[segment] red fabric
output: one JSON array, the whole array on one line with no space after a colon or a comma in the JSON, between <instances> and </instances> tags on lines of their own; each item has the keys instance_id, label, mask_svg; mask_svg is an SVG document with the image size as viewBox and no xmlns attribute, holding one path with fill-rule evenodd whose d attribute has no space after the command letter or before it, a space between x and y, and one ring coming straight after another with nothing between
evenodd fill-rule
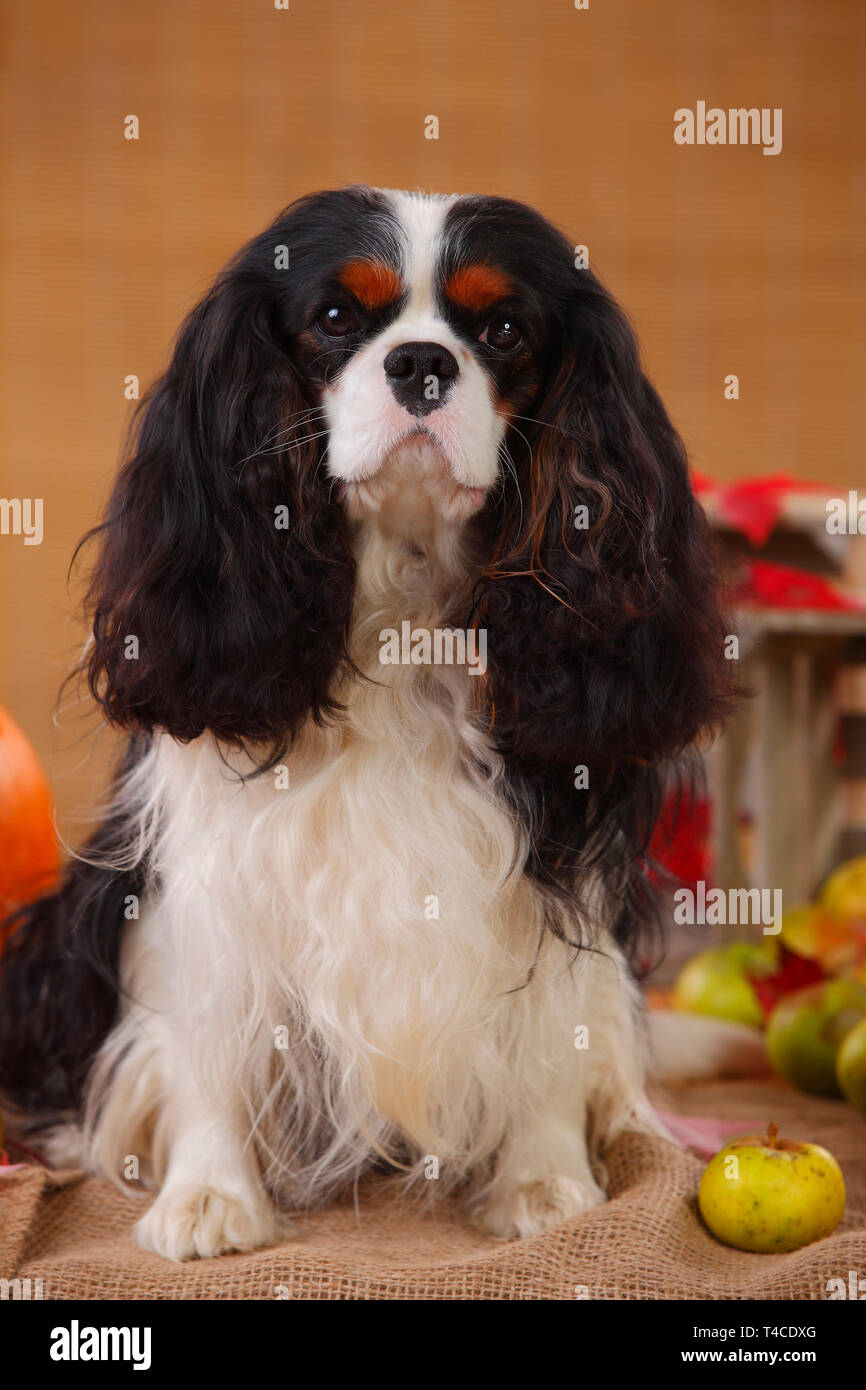
<instances>
[{"instance_id":1,"label":"red fabric","mask_svg":"<svg viewBox=\"0 0 866 1390\"><path fill-rule=\"evenodd\" d=\"M710 875L710 856L709 843L711 819L711 806L708 800L693 797L689 794L670 794L665 800L661 813L653 831L648 850L649 859L663 870L663 876L674 880L679 884L693 886L700 880L707 880ZM661 875L654 872L652 876L656 883Z\"/></svg>"},{"instance_id":2,"label":"red fabric","mask_svg":"<svg viewBox=\"0 0 866 1390\"><path fill-rule=\"evenodd\" d=\"M707 1159L713 1156L733 1137L753 1133L755 1129L754 1121L734 1121L705 1116L684 1116L653 1106L654 1110L673 1137L683 1146L691 1149L701 1157Z\"/></svg>"},{"instance_id":3,"label":"red fabric","mask_svg":"<svg viewBox=\"0 0 866 1390\"><path fill-rule=\"evenodd\" d=\"M866 604L841 592L832 582L799 568L760 560L753 560L745 563L740 569L733 593L734 600L739 603L794 610L849 611L866 612Z\"/></svg>"},{"instance_id":4,"label":"red fabric","mask_svg":"<svg viewBox=\"0 0 866 1390\"><path fill-rule=\"evenodd\" d=\"M831 494L826 484L803 482L784 474L743 479L731 484L717 484L703 475L695 473L691 476L695 493L715 493L723 519L728 526L746 536L755 547L763 546L777 524L787 494L793 491L816 491Z\"/></svg>"}]
</instances>

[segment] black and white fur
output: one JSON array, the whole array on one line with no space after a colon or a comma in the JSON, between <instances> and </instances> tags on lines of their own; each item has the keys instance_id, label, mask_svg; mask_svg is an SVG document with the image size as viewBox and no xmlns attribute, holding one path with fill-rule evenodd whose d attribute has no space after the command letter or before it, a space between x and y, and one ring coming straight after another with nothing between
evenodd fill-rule
<instances>
[{"instance_id":1,"label":"black and white fur","mask_svg":"<svg viewBox=\"0 0 866 1390\"><path fill-rule=\"evenodd\" d=\"M714 563L679 441L639 366L633 336L613 300L538 213L506 200L348 189L300 200L238 255L182 328L170 367L145 403L100 536L85 671L107 718L131 731L110 817L54 895L22 911L0 973L0 1087L57 1157L76 1155L123 1186L132 1156L157 1198L135 1228L141 1245L178 1260L275 1242L289 1213L320 1203L378 1163L416 1191L454 1189L494 1237L528 1236L604 1201L603 1151L624 1128L658 1129L643 1090L647 1054L639 995L627 958L652 907L646 850L668 762L723 711L727 695ZM460 665L382 665L381 634L407 620L414 629L483 627L490 655L482 678ZM575 788L577 765L588 768L589 790ZM590 529L573 525L585 503Z\"/></svg>"}]
</instances>

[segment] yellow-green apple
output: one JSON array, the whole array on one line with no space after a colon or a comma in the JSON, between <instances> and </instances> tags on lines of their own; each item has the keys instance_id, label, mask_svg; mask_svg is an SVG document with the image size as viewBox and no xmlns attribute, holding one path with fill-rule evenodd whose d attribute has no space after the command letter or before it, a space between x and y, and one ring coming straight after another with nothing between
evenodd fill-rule
<instances>
[{"instance_id":1,"label":"yellow-green apple","mask_svg":"<svg viewBox=\"0 0 866 1390\"><path fill-rule=\"evenodd\" d=\"M770 939L758 943L738 942L706 950L691 959L682 970L675 985L673 1003L675 1009L712 1016L758 1027L763 1025L764 1012L750 978L772 975L777 968L779 955L776 939Z\"/></svg>"},{"instance_id":2,"label":"yellow-green apple","mask_svg":"<svg viewBox=\"0 0 866 1390\"><path fill-rule=\"evenodd\" d=\"M779 1075L804 1091L817 1094L840 1095L836 1071L836 1059L839 1048L847 1033L866 1016L866 987L850 979L839 978L826 981L799 991L781 1000L770 1016L767 1031L767 1051L772 1066Z\"/></svg>"},{"instance_id":3,"label":"yellow-green apple","mask_svg":"<svg viewBox=\"0 0 866 1390\"><path fill-rule=\"evenodd\" d=\"M711 1233L724 1244L755 1253L777 1253L794 1250L831 1234L844 1214L846 1196L843 1175L834 1157L820 1145L779 1138L777 1125L770 1124L766 1136L752 1135L732 1140L708 1163L701 1180L698 1199L700 1212Z\"/></svg>"},{"instance_id":4,"label":"yellow-green apple","mask_svg":"<svg viewBox=\"0 0 866 1390\"><path fill-rule=\"evenodd\" d=\"M826 880L821 890L820 899L823 906L836 915L866 919L866 856L859 856L844 863Z\"/></svg>"},{"instance_id":5,"label":"yellow-green apple","mask_svg":"<svg viewBox=\"0 0 866 1390\"><path fill-rule=\"evenodd\" d=\"M839 1086L846 1099L858 1110L866 1115L866 1019L863 1019L848 1032L840 1045L836 1061L836 1073Z\"/></svg>"}]
</instances>

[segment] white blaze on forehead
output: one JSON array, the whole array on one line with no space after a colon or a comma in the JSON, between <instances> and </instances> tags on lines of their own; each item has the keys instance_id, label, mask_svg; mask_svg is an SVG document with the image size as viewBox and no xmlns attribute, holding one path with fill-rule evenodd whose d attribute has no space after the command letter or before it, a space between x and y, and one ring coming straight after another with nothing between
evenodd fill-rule
<instances>
[{"instance_id":1,"label":"white blaze on forehead","mask_svg":"<svg viewBox=\"0 0 866 1390\"><path fill-rule=\"evenodd\" d=\"M396 190L381 190L389 201L399 222L404 238L401 272L409 292L408 300L403 313L410 316L432 315L435 310L433 289L435 272L441 246L445 219L448 209L456 200L456 196L405 192Z\"/></svg>"},{"instance_id":2,"label":"white blaze on forehead","mask_svg":"<svg viewBox=\"0 0 866 1390\"><path fill-rule=\"evenodd\" d=\"M438 476L441 485L433 489L439 513L454 521L461 520L460 501L465 512L475 510L499 474L499 451L505 430L486 371L436 306L434 288L444 242L444 224L449 209L458 197L380 190L392 213L398 266L407 297L396 317L358 347L334 382L325 386L323 400L328 431L327 469L330 475L359 489L347 497L370 512L395 482L412 497L418 492L418 479ZM435 342L450 352L459 364L459 372L446 393L441 406L425 413L423 448L418 441L419 418L395 398L383 364L393 348L410 342Z\"/></svg>"}]
</instances>

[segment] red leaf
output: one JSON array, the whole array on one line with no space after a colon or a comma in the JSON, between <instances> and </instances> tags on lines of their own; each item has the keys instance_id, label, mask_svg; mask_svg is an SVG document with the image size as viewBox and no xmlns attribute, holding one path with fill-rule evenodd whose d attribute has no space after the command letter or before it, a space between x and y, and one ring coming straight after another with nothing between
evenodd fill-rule
<instances>
[{"instance_id":1,"label":"red leaf","mask_svg":"<svg viewBox=\"0 0 866 1390\"><path fill-rule=\"evenodd\" d=\"M781 944L778 970L771 974L747 976L757 996L765 1017L769 1017L774 1008L783 997L825 979L826 975L820 964L815 960L803 957Z\"/></svg>"}]
</instances>

